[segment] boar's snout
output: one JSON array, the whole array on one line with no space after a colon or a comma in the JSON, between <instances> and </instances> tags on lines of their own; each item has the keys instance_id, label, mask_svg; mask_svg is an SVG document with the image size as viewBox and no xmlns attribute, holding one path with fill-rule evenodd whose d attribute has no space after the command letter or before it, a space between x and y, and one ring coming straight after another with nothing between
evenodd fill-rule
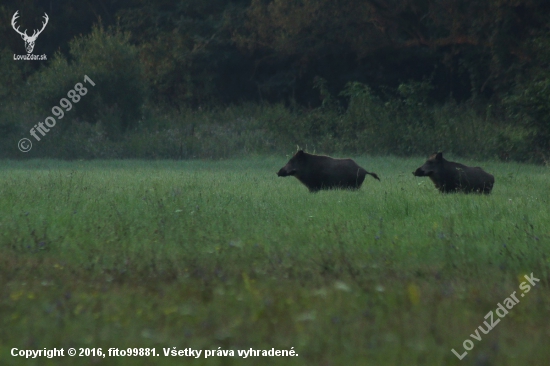
<instances>
[{"instance_id":1,"label":"boar's snout","mask_svg":"<svg viewBox=\"0 0 550 366\"><path fill-rule=\"evenodd\" d=\"M421 167L417 169L413 173L414 176L421 177L426 175L424 171L423 171Z\"/></svg>"},{"instance_id":2,"label":"boar's snout","mask_svg":"<svg viewBox=\"0 0 550 366\"><path fill-rule=\"evenodd\" d=\"M285 177L289 175L286 169L284 167L282 168L277 172L277 176L281 177Z\"/></svg>"},{"instance_id":3,"label":"boar's snout","mask_svg":"<svg viewBox=\"0 0 550 366\"><path fill-rule=\"evenodd\" d=\"M282 167L277 173L278 176L281 177L291 176L295 174L296 172L296 170L294 169L289 171L286 167Z\"/></svg>"}]
</instances>

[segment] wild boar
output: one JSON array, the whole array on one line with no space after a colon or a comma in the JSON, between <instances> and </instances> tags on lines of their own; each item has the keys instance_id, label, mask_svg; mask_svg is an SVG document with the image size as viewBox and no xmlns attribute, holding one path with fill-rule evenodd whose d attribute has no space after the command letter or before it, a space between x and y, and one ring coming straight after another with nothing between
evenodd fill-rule
<instances>
[{"instance_id":1,"label":"wild boar","mask_svg":"<svg viewBox=\"0 0 550 366\"><path fill-rule=\"evenodd\" d=\"M493 187L495 181L494 176L486 172L481 167L470 167L459 163L447 161L443 157L442 152L432 154L423 165L413 172L413 176L422 177L426 176L431 179L437 189L442 193L457 192L472 193L470 192L489 194Z\"/></svg>"},{"instance_id":2,"label":"wild boar","mask_svg":"<svg viewBox=\"0 0 550 366\"><path fill-rule=\"evenodd\" d=\"M309 189L310 192L315 192L326 189L345 189L356 190L360 188L367 174L380 181L380 179L377 174L368 172L351 159L337 159L327 156L310 154L300 150L294 155L284 167L279 170L277 174L279 177L294 176Z\"/></svg>"}]
</instances>

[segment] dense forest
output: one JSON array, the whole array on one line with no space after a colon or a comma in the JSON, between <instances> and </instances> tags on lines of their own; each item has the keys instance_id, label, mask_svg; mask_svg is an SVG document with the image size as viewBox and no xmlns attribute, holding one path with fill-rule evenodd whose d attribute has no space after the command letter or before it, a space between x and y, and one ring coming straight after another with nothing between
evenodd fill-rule
<instances>
[{"instance_id":1,"label":"dense forest","mask_svg":"<svg viewBox=\"0 0 550 366\"><path fill-rule=\"evenodd\" d=\"M550 2L546 0L247 0L176 1L102 0L91 2L5 0L0 7L0 156L15 158L38 157L77 158L160 158L225 157L237 154L287 152L299 145L314 151L365 154L427 155L439 149L465 156L546 163L550 156ZM86 75L96 84L56 125L29 153L22 154L15 145L37 123L52 115L54 106ZM37 39L33 54L48 56L46 61L14 61L15 55L26 55L24 42L11 25L16 11L19 30L41 29L45 12L50 20Z\"/></svg>"}]
</instances>

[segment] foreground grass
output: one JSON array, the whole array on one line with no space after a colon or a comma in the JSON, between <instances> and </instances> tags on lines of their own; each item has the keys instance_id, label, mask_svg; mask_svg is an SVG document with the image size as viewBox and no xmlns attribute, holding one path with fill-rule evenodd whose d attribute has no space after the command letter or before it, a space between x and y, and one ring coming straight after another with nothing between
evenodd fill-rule
<instances>
[{"instance_id":1,"label":"foreground grass","mask_svg":"<svg viewBox=\"0 0 550 366\"><path fill-rule=\"evenodd\" d=\"M360 165L381 175L381 183L368 177L359 192L333 191L311 194L294 178L277 178L275 172L287 161L286 157L223 161L157 162L116 161L106 162L5 161L0 164L0 365L48 364L57 365L94 364L101 360L91 357L26 360L10 356L10 349L76 348L155 347L158 354L168 347L218 350L261 349L295 349L297 357L252 358L247 361L237 357L186 358L166 357L104 358L104 364L179 364L390 365L548 365L550 253L549 171L545 168L520 164L477 163L496 176L495 188L491 196L438 194L428 179L413 178L412 173L425 159L358 158ZM483 323L485 315L515 291L519 296L524 273L541 279L495 327L478 342L469 336ZM461 362L450 350L464 353L463 340L470 339L475 346Z\"/></svg>"}]
</instances>

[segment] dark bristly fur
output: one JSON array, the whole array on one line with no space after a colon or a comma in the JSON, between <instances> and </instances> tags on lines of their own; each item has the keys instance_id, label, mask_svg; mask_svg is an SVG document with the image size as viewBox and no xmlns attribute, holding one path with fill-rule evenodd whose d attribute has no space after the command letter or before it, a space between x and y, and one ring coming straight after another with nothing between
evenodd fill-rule
<instances>
[{"instance_id":1,"label":"dark bristly fur","mask_svg":"<svg viewBox=\"0 0 550 366\"><path fill-rule=\"evenodd\" d=\"M462 164L445 160L441 152L431 155L423 166L419 167L412 175L419 177L428 176L439 190L444 193L457 192L471 193L472 192L489 194L493 188L494 182L494 176L486 172L481 167L469 167Z\"/></svg>"},{"instance_id":2,"label":"dark bristly fur","mask_svg":"<svg viewBox=\"0 0 550 366\"><path fill-rule=\"evenodd\" d=\"M316 192L323 189L350 189L355 190L360 188L367 174L372 175L375 179L380 180L377 174L368 172L351 159L337 159L326 156L309 154L300 149L277 174L279 177L294 176L312 192Z\"/></svg>"}]
</instances>

